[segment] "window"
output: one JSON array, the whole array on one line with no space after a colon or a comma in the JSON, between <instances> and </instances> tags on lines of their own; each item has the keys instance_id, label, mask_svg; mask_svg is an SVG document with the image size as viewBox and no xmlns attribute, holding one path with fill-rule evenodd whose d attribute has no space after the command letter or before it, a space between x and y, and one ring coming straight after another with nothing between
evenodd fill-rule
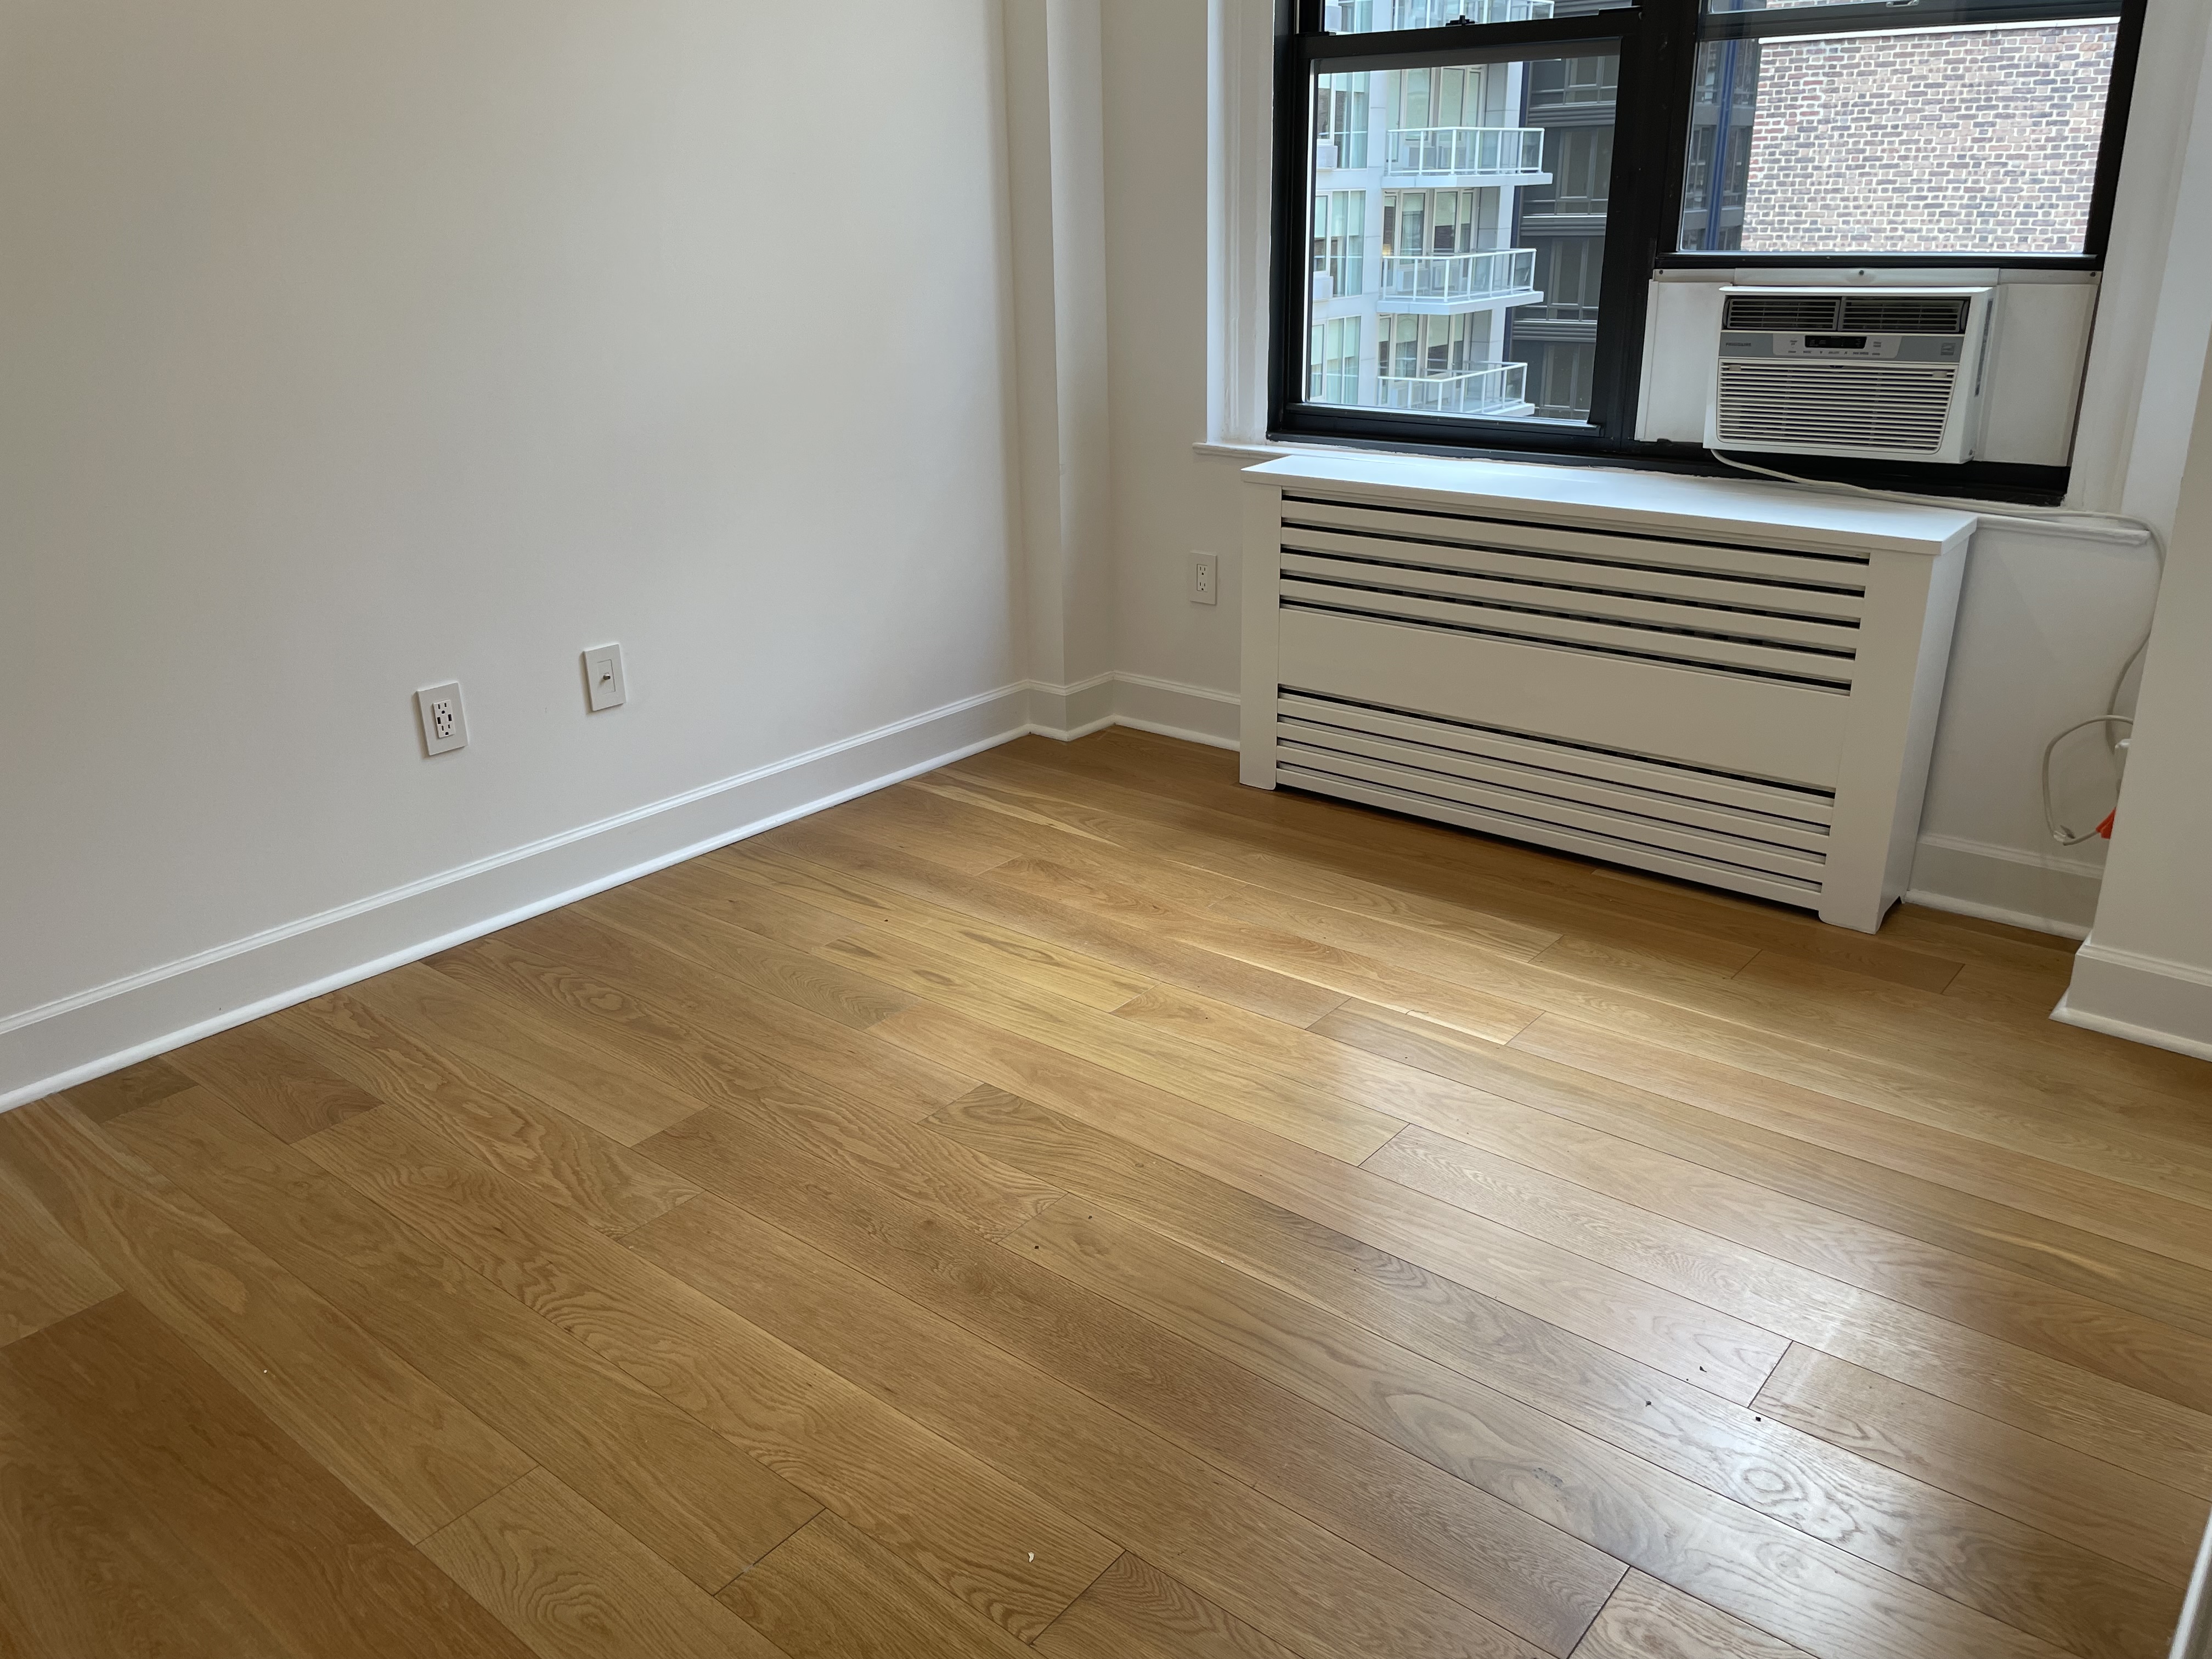
<instances>
[{"instance_id":1,"label":"window","mask_svg":"<svg viewBox=\"0 0 2212 1659\"><path fill-rule=\"evenodd\" d=\"M1306 274L1281 286L1273 426L1278 433L1506 449L1632 454L1647 287L1659 267L2038 265L2093 270L2100 263L2143 0L1285 0L1279 207L1301 221L1312 252Z\"/></svg>"}]
</instances>

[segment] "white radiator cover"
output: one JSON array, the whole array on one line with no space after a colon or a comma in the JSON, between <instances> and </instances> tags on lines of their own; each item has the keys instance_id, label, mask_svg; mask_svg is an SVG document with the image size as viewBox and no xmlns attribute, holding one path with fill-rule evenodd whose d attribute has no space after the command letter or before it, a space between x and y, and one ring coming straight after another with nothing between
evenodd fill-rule
<instances>
[{"instance_id":1,"label":"white radiator cover","mask_svg":"<svg viewBox=\"0 0 2212 1659\"><path fill-rule=\"evenodd\" d=\"M1960 583L1976 519L1970 514L1759 485L1614 470L1334 454L1278 459L1247 471L1241 776L1248 785L1304 788L1815 910L1827 921L1871 933L1907 886Z\"/></svg>"}]
</instances>

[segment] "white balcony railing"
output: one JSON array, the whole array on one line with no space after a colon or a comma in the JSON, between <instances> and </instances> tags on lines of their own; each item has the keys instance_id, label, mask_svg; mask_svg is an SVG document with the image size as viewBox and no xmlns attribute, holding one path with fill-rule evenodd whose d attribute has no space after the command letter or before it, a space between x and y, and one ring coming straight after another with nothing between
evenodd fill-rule
<instances>
[{"instance_id":1,"label":"white balcony railing","mask_svg":"<svg viewBox=\"0 0 2212 1659\"><path fill-rule=\"evenodd\" d=\"M1534 250L1504 249L1458 254L1386 257L1382 260L1379 295L1386 307L1389 301L1472 301L1530 290L1533 286Z\"/></svg>"},{"instance_id":2,"label":"white balcony railing","mask_svg":"<svg viewBox=\"0 0 2212 1659\"><path fill-rule=\"evenodd\" d=\"M1502 362L1459 374L1407 377L1377 376L1376 406L1432 413L1471 415L1516 411L1524 402L1526 364L1517 362Z\"/></svg>"},{"instance_id":3,"label":"white balcony railing","mask_svg":"<svg viewBox=\"0 0 2212 1659\"><path fill-rule=\"evenodd\" d=\"M1378 30L1438 27L1462 20L1480 23L1525 21L1550 18L1553 14L1553 0L1325 0L1324 28L1330 33L1366 33Z\"/></svg>"},{"instance_id":4,"label":"white balcony railing","mask_svg":"<svg viewBox=\"0 0 2212 1659\"><path fill-rule=\"evenodd\" d=\"M1403 174L1449 175L1480 174L1534 175L1542 173L1543 129L1534 128L1442 127L1394 129L1389 132L1386 173Z\"/></svg>"}]
</instances>

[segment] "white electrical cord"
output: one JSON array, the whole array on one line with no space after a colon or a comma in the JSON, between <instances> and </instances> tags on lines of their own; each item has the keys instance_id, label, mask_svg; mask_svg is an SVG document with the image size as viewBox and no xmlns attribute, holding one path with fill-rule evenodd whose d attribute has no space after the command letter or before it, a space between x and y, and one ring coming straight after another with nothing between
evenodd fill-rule
<instances>
[{"instance_id":1,"label":"white electrical cord","mask_svg":"<svg viewBox=\"0 0 2212 1659\"><path fill-rule=\"evenodd\" d=\"M1986 511L1956 500L1869 488L1838 481L1814 480L1743 461L1713 449L1713 458L1733 468L1820 491L1838 492L1972 512L1984 520L2036 521L2066 520L2085 524L2123 523L2142 529L2151 548L2161 582L2167 553L2162 536L2153 523L2128 515L2093 514L2070 508L2009 505L2000 511ZM2133 726L2132 719L2118 713L2130 678L2147 651L2151 633L2148 623L2140 640L2124 660L2114 682L2105 714L2077 723L2057 734L2045 749L2041 766L2041 799L2046 830L2061 846L2077 846L2096 836L2097 830L2074 832L2057 820L2051 788L2051 763L2058 744L2074 733L2093 726ZM2110 746L2116 755L2129 746L2127 738L2112 738Z\"/></svg>"}]
</instances>

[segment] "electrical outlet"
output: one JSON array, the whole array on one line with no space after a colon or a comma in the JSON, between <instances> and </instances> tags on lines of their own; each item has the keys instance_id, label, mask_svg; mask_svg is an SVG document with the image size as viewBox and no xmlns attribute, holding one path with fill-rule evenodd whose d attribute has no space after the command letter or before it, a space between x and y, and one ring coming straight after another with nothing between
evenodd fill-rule
<instances>
[{"instance_id":1,"label":"electrical outlet","mask_svg":"<svg viewBox=\"0 0 2212 1659\"><path fill-rule=\"evenodd\" d=\"M589 710L595 713L622 705L626 700L626 686L620 645L613 644L585 651L583 657Z\"/></svg>"},{"instance_id":2,"label":"electrical outlet","mask_svg":"<svg viewBox=\"0 0 2212 1659\"><path fill-rule=\"evenodd\" d=\"M465 747L468 738L461 688L457 682L418 690L416 696L422 738L427 755L440 754Z\"/></svg>"},{"instance_id":3,"label":"electrical outlet","mask_svg":"<svg viewBox=\"0 0 2212 1659\"><path fill-rule=\"evenodd\" d=\"M1218 604L1219 556L1200 552L1192 555L1188 597L1193 603L1211 605Z\"/></svg>"}]
</instances>

